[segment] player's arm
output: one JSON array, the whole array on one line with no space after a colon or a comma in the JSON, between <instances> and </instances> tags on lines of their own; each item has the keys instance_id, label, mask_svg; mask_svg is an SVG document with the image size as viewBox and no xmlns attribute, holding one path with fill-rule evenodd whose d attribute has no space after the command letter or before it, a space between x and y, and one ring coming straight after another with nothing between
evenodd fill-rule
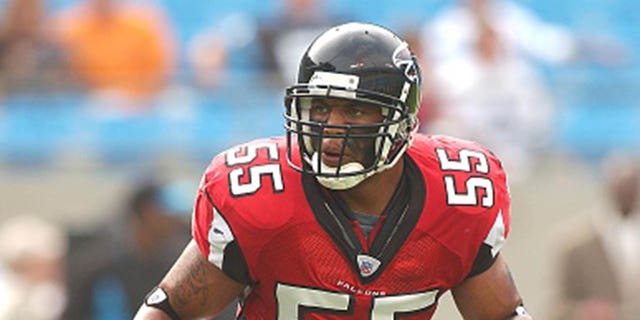
<instances>
[{"instance_id":1,"label":"player's arm","mask_svg":"<svg viewBox=\"0 0 640 320\"><path fill-rule=\"evenodd\" d=\"M467 279L459 285L451 290L457 306L464 319L471 320L523 320L532 319L524 310L521 306L522 300L505 261L499 254L490 268L483 272Z\"/></svg>"},{"instance_id":2,"label":"player's arm","mask_svg":"<svg viewBox=\"0 0 640 320\"><path fill-rule=\"evenodd\" d=\"M169 314L173 312L162 311L168 307L159 308L148 306L146 302L139 309L134 320L161 320L192 319L214 316L221 312L237 297L241 294L245 286L233 280L227 276L219 269L205 259L195 242L192 240L159 285L166 293L171 310L177 315L172 318Z\"/></svg>"}]
</instances>

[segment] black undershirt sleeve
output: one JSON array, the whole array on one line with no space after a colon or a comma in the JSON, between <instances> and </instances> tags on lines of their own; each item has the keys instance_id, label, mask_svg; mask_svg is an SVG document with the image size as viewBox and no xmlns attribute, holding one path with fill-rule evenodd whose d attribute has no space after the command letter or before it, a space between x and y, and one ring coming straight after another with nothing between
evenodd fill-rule
<instances>
[{"instance_id":1,"label":"black undershirt sleeve","mask_svg":"<svg viewBox=\"0 0 640 320\"><path fill-rule=\"evenodd\" d=\"M251 280L249 274L247 262L241 249L238 244L234 233L234 240L227 244L224 250L224 256L222 264L222 270L227 276L240 283L247 285L251 284ZM210 204L215 208L216 207L212 198L208 192L204 192ZM231 230L232 234L233 230Z\"/></svg>"},{"instance_id":2,"label":"black undershirt sleeve","mask_svg":"<svg viewBox=\"0 0 640 320\"><path fill-rule=\"evenodd\" d=\"M494 257L491 251L492 247L485 243L482 243L475 260L471 270L465 279L467 279L482 273L490 268L496 260L498 256L498 254Z\"/></svg>"},{"instance_id":3,"label":"black undershirt sleeve","mask_svg":"<svg viewBox=\"0 0 640 320\"><path fill-rule=\"evenodd\" d=\"M234 280L240 283L247 285L251 284L251 280L249 275L248 268L245 258L240 249L236 241L234 240L227 245L224 251L224 257L222 265L222 271L228 276Z\"/></svg>"}]
</instances>

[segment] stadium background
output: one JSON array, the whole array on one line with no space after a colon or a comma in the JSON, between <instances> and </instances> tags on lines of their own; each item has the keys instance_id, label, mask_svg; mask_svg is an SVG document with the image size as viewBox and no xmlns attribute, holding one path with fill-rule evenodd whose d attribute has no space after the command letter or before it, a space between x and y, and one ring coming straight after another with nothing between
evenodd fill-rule
<instances>
[{"instance_id":1,"label":"stadium background","mask_svg":"<svg viewBox=\"0 0 640 320\"><path fill-rule=\"evenodd\" d=\"M168 179L192 182L187 188L189 194L209 159L215 154L237 143L263 136L282 134L282 88L262 83L256 61L257 50L252 44L230 48L229 73L223 90L207 93L190 90L184 48L197 33L213 26L236 37L242 36L241 31L255 26L259 19L276 15L281 9L278 1L191 1L163 0L155 2L164 8L175 28L179 48L177 72L150 113L132 117L97 117L91 110L92 100L81 94L62 92L51 95L10 95L0 99L0 221L14 215L33 214L49 218L71 231L87 230L106 221L113 214L137 177L147 174L159 174ZM539 66L553 91L557 109L551 145L536 157L535 174L513 185L513 218L512 235L505 250L516 279L530 309L540 319L545 319L554 307L555 275L559 240L567 237L603 205L598 162L610 151L620 149L635 152L640 149L640 66L638 62L640 2L629 0L556 1L548 0L518 1L546 20L563 25L580 34L608 33L615 36L631 50L630 63L621 68L605 68L588 64ZM360 1L334 1L325 2L326 9L349 16L353 20L369 21L396 28L425 23L451 1L410 0L401 2L380 0ZM445 301L436 319L454 319L451 302ZM54 11L71 4L70 0L53 0L48 9Z\"/></svg>"}]
</instances>

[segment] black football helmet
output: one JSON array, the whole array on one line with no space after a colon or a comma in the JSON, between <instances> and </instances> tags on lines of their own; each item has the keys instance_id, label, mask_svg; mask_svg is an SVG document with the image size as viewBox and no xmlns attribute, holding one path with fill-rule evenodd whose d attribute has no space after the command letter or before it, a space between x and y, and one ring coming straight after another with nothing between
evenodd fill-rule
<instances>
[{"instance_id":1,"label":"black football helmet","mask_svg":"<svg viewBox=\"0 0 640 320\"><path fill-rule=\"evenodd\" d=\"M300 62L297 83L286 89L285 106L285 124L288 148L287 156L289 164L296 170L316 176L320 183L331 189L347 189L356 185L371 175L391 167L399 160L411 142L412 136L418 126L417 115L421 98L421 78L419 66L407 43L391 31L376 25L364 23L348 23L331 28L317 37L307 49ZM380 123L335 125L312 120L310 116L311 100L324 98L354 100L361 103L380 107L384 120ZM373 143L367 163L343 163L344 151L351 139L367 139ZM321 163L322 143L323 138L343 139L338 167L330 167ZM300 153L292 152L296 144ZM301 159L293 159L295 153Z\"/></svg>"}]
</instances>

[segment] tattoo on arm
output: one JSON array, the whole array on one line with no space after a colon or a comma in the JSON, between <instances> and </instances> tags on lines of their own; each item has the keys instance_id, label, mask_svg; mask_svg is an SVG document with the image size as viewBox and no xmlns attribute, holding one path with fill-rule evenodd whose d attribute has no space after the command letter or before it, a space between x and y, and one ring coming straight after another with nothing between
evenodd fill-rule
<instances>
[{"instance_id":1,"label":"tattoo on arm","mask_svg":"<svg viewBox=\"0 0 640 320\"><path fill-rule=\"evenodd\" d=\"M222 311L244 290L245 286L227 277L224 273L206 259L193 240L185 249L174 265L159 285L167 290L171 304L179 315L185 318L197 318L210 317Z\"/></svg>"},{"instance_id":2,"label":"tattoo on arm","mask_svg":"<svg viewBox=\"0 0 640 320\"><path fill-rule=\"evenodd\" d=\"M203 282L205 278L204 264L200 263L194 263L187 269L185 281L182 286L178 287L176 293L176 303L183 306L196 301L198 302L200 306L204 306L209 303L208 298L210 295L210 288L207 283Z\"/></svg>"},{"instance_id":3,"label":"tattoo on arm","mask_svg":"<svg viewBox=\"0 0 640 320\"><path fill-rule=\"evenodd\" d=\"M211 295L212 291L211 277L208 274L208 262L200 253L194 243L191 243L186 249L163 281L170 285L173 289L172 292L171 301L178 311L183 310L191 310L195 307L201 308L207 306L213 299Z\"/></svg>"}]
</instances>

